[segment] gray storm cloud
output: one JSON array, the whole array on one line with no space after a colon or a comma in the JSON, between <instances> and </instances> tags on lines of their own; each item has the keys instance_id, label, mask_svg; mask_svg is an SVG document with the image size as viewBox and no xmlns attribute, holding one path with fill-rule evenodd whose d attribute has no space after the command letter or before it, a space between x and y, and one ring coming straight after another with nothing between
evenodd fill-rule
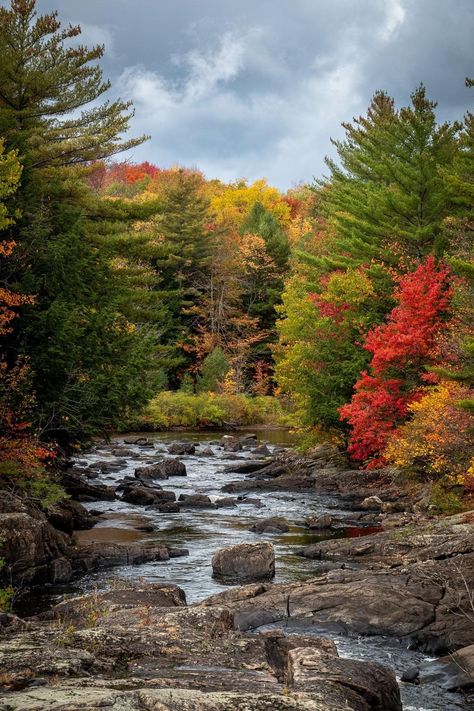
<instances>
[{"instance_id":1,"label":"gray storm cloud","mask_svg":"<svg viewBox=\"0 0 474 711\"><path fill-rule=\"evenodd\" d=\"M285 0L240 0L239 4L223 0L82 0L41 0L37 7L42 11L57 9L64 20L82 24L85 43L106 43L105 73L112 79L114 93L133 100L136 108L133 132L151 134L152 140L133 152L132 160L146 159L163 166L177 163L200 167L208 176L228 180L263 177L283 189L324 173L324 155L333 153L330 138L341 137L340 123L364 112L375 89L385 89L401 104L407 104L411 91L423 80L431 97L438 101L441 120L460 118L472 100L464 85L465 76L474 74L471 49L474 24L473 0Z\"/></svg>"}]
</instances>

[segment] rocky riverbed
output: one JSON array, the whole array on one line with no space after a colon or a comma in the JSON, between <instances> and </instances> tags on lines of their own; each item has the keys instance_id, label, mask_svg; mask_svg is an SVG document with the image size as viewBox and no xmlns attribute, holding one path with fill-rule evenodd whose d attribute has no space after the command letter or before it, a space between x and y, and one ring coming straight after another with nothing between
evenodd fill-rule
<instances>
[{"instance_id":1,"label":"rocky riverbed","mask_svg":"<svg viewBox=\"0 0 474 711\"><path fill-rule=\"evenodd\" d=\"M202 435L129 436L86 452L64 470L63 481L72 499L45 512L18 499L12 492L2 492L0 532L8 573L14 584L31 587L30 599L19 599L17 609L22 615L1 614L0 670L0 710L97 708L173 710L348 709L403 709L422 711L469 708L474 672L474 513L434 520L427 517L426 490L407 492L396 472L385 470L366 474L349 468L335 448L323 445L304 458L280 447L283 434L275 433L265 445L252 436L240 434L211 439Z\"/></svg>"}]
</instances>

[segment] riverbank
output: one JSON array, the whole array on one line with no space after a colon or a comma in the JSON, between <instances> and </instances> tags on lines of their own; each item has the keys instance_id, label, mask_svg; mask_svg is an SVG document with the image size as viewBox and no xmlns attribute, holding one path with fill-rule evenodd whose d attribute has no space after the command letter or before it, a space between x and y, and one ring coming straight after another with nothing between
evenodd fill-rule
<instances>
[{"instance_id":1,"label":"riverbank","mask_svg":"<svg viewBox=\"0 0 474 711\"><path fill-rule=\"evenodd\" d=\"M215 709L309 709L400 709L398 678L406 710L464 709L464 696L447 689L468 689L470 681L455 679L442 661L435 676L427 655L462 654L463 665L469 669L474 633L469 593L473 588L474 514L437 518L429 516L429 492L423 487L408 490L394 469L365 473L349 468L340 453L328 444L305 456L281 447L284 431L266 435L267 445L242 432L212 440L203 433L189 433L177 443L172 434L126 436L84 454L63 472L63 484L74 500L41 513L2 496L2 538L8 543L10 571L19 584L61 584L56 596L75 590L79 597L25 621L3 614L0 662L5 668L0 709L80 709L87 703L121 709ZM213 577L210 560L225 545L255 546L258 541L268 541L275 553L276 578L230 587Z\"/></svg>"}]
</instances>

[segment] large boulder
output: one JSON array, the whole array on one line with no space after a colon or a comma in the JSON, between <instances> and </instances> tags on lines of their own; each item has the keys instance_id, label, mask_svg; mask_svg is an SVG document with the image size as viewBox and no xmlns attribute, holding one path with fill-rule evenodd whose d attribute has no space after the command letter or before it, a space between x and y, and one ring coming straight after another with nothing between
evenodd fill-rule
<instances>
[{"instance_id":1,"label":"large boulder","mask_svg":"<svg viewBox=\"0 0 474 711\"><path fill-rule=\"evenodd\" d=\"M174 584L148 583L140 581L134 585L122 580L118 580L112 589L100 592L89 593L62 601L46 612L41 614L40 618L44 620L57 620L63 623L73 623L76 627L85 626L90 618L90 614L93 610L96 616L107 611L113 611L121 609L132 609L144 606L152 608L175 607L183 607L187 604L184 591Z\"/></svg>"},{"instance_id":2,"label":"large boulder","mask_svg":"<svg viewBox=\"0 0 474 711\"><path fill-rule=\"evenodd\" d=\"M347 689L349 708L364 708L362 701L368 703L365 708L375 711L402 711L402 707L399 688L393 671L377 663L369 663L351 659L343 659L313 647L301 647L293 649L288 652L288 667L289 685L296 691L309 693L320 690L322 685L328 690L332 688L336 690L343 684Z\"/></svg>"},{"instance_id":3,"label":"large boulder","mask_svg":"<svg viewBox=\"0 0 474 711\"><path fill-rule=\"evenodd\" d=\"M61 484L69 495L76 501L88 502L100 500L114 500L116 497L114 489L111 487L103 485L92 485L88 482L79 474L71 470L62 473L61 478Z\"/></svg>"},{"instance_id":4,"label":"large boulder","mask_svg":"<svg viewBox=\"0 0 474 711\"><path fill-rule=\"evenodd\" d=\"M47 521L46 516L37 510L34 516L24 511L0 514L0 556L4 561L4 566L2 572L8 582L17 585L66 582L71 578L72 570L68 557L70 546L70 538L64 533L56 529Z\"/></svg>"},{"instance_id":5,"label":"large boulder","mask_svg":"<svg viewBox=\"0 0 474 711\"><path fill-rule=\"evenodd\" d=\"M218 550L214 555L212 559L213 576L231 581L249 581L267 579L274 577L275 573L275 554L273 544L266 542L265 543L247 544L240 544Z\"/></svg>"},{"instance_id":6,"label":"large boulder","mask_svg":"<svg viewBox=\"0 0 474 711\"><path fill-rule=\"evenodd\" d=\"M170 556L168 548L164 544L144 542L136 542L128 544L108 544L102 543L92 543L76 547L71 557L71 561L75 572L82 573L98 569L126 565L136 565L148 562L169 560Z\"/></svg>"},{"instance_id":7,"label":"large boulder","mask_svg":"<svg viewBox=\"0 0 474 711\"><path fill-rule=\"evenodd\" d=\"M98 522L99 518L90 514L88 510L78 502L71 499L62 499L62 500L47 507L46 514L48 521L57 529L66 533L71 534L76 530L84 530L92 528Z\"/></svg>"}]
</instances>

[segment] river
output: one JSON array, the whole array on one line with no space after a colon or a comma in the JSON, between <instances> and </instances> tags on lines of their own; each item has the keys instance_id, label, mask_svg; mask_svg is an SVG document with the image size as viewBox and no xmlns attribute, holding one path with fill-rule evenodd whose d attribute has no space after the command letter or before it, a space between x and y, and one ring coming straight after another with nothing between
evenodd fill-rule
<instances>
[{"instance_id":1,"label":"river","mask_svg":"<svg viewBox=\"0 0 474 711\"><path fill-rule=\"evenodd\" d=\"M178 513L162 513L120 501L104 501L85 504L87 508L107 513L93 529L76 533L77 542L152 540L187 548L190 556L135 566L125 566L88 575L68 588L69 593L107 587L113 578L142 579L149 581L175 583L185 590L188 603L194 603L225 588L212 577L211 558L216 549L237 543L271 540L276 550L276 582L289 582L318 575L318 562L293 555L296 549L327 537L363 534L368 531L347 526L331 532L314 533L294 524L308 516L328 513L349 519L353 513L339 497L308 492L277 492L259 491L250 493L249 497L261 499L261 505L243 502L233 508L201 509L185 509ZM177 432L145 435L156 444L153 450L126 444L133 453L120 470L101 474L91 482L115 486L127 475L133 475L134 469L167 454L166 446L170 441L189 440L199 445L195 454L179 457L187 467L187 477L173 477L162 483L165 489L174 491L177 497L181 494L203 493L213 500L225 496L220 489L226 482L246 478L243 474L224 472L224 467L240 459L250 458L251 452L226 453L218 447L219 433ZM407 648L396 640L379 637L332 636L342 656L381 662L395 669L398 677L407 669L430 659L424 654ZM433 686L425 687L400 683L405 711L453 711L469 708L460 695L447 693ZM250 526L257 521L272 516L285 516L292 524L289 532L282 534L257 534L249 531ZM258 432L259 439L266 442L271 451L292 444L294 439L288 432L279 430ZM111 446L99 447L77 458L86 466L111 457ZM200 456L199 451L211 447L215 456ZM154 531L138 531L137 526L153 527ZM310 628L304 632L322 635L320 631ZM117 439L116 445L123 444L124 435Z\"/></svg>"}]
</instances>

